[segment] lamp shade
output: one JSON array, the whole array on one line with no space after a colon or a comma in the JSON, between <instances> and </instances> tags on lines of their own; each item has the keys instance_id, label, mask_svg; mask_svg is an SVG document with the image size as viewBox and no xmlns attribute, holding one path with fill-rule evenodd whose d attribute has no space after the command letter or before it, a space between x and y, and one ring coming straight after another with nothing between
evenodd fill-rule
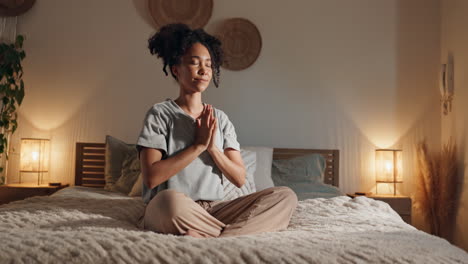
<instances>
[{"instance_id":1,"label":"lamp shade","mask_svg":"<svg viewBox=\"0 0 468 264\"><path fill-rule=\"evenodd\" d=\"M402 150L392 149L376 149L376 162L375 166L376 172L376 183L395 183L394 193L396 194L396 183L400 183L403 182L402 174L403 170L402 161Z\"/></svg>"},{"instance_id":2,"label":"lamp shade","mask_svg":"<svg viewBox=\"0 0 468 264\"><path fill-rule=\"evenodd\" d=\"M49 162L50 144L50 140L46 139L34 139L26 138L21 140L20 168L20 172L49 172Z\"/></svg>"}]
</instances>

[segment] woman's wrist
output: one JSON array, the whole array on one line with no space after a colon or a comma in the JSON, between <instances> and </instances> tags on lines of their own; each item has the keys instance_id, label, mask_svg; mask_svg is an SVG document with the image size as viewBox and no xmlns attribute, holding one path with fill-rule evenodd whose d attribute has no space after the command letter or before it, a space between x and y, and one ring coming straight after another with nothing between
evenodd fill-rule
<instances>
[{"instance_id":1,"label":"woman's wrist","mask_svg":"<svg viewBox=\"0 0 468 264\"><path fill-rule=\"evenodd\" d=\"M206 150L207 150L207 146L202 144L196 144L192 145L192 146L198 154L200 154Z\"/></svg>"},{"instance_id":2,"label":"woman's wrist","mask_svg":"<svg viewBox=\"0 0 468 264\"><path fill-rule=\"evenodd\" d=\"M207 151L212 155L218 152L221 152L218 147L214 146L207 148Z\"/></svg>"}]
</instances>

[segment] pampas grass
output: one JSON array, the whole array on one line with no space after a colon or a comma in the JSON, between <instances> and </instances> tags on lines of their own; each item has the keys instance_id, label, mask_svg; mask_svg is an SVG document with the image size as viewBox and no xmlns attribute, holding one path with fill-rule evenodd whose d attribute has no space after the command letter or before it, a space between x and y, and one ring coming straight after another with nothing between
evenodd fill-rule
<instances>
[{"instance_id":1,"label":"pampas grass","mask_svg":"<svg viewBox=\"0 0 468 264\"><path fill-rule=\"evenodd\" d=\"M456 180L457 173L456 162L456 148L451 138L447 144L443 146L440 153L429 153L425 141L418 144L417 149L418 176L415 201L421 212L424 220L430 225L430 233L439 236L447 238L450 236L456 201L456 193L457 189Z\"/></svg>"}]
</instances>

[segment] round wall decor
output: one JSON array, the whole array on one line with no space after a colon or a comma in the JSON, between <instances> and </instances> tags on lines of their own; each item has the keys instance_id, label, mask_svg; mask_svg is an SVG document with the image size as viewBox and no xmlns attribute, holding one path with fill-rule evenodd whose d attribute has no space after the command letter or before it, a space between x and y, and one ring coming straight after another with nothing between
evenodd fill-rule
<instances>
[{"instance_id":1,"label":"round wall decor","mask_svg":"<svg viewBox=\"0 0 468 264\"><path fill-rule=\"evenodd\" d=\"M207 23L211 16L213 7L213 0L148 0L149 10L154 22L158 28L171 23L182 23L186 24L193 29L203 28Z\"/></svg>"},{"instance_id":2,"label":"round wall decor","mask_svg":"<svg viewBox=\"0 0 468 264\"><path fill-rule=\"evenodd\" d=\"M251 66L258 58L262 45L262 41L260 33L256 26L248 20L243 18L233 18L225 21L216 35L221 39L224 56L223 67L230 70L242 70Z\"/></svg>"},{"instance_id":3,"label":"round wall decor","mask_svg":"<svg viewBox=\"0 0 468 264\"><path fill-rule=\"evenodd\" d=\"M15 0L0 0L0 16L18 16L24 13L30 9L34 4L36 0L23 0L19 1Z\"/></svg>"}]
</instances>

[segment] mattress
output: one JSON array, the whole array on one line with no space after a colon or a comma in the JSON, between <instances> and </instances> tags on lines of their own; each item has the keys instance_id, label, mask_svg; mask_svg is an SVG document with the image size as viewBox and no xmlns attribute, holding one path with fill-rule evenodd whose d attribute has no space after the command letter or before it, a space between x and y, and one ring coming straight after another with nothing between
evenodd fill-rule
<instances>
[{"instance_id":1,"label":"mattress","mask_svg":"<svg viewBox=\"0 0 468 264\"><path fill-rule=\"evenodd\" d=\"M222 238L209 238L203 239L163 234L142 230L137 227L137 221L144 211L144 204L140 198L133 198L104 190L85 187L68 187L57 192L51 196L34 197L0 206L0 263L7 263L138 263L403 263L468 263L468 256L465 251L454 246L445 240L420 231L405 223L396 212L383 202L364 197L351 198L344 196L300 200L287 229L282 231Z\"/></svg>"}]
</instances>

